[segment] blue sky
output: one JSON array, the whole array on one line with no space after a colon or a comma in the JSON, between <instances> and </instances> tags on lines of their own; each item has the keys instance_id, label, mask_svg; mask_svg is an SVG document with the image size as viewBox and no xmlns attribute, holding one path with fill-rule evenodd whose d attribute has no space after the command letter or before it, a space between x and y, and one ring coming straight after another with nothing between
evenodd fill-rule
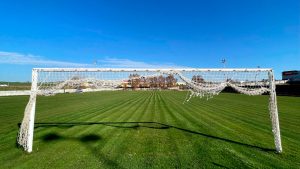
<instances>
[{"instance_id":1,"label":"blue sky","mask_svg":"<svg viewBox=\"0 0 300 169\"><path fill-rule=\"evenodd\" d=\"M215 68L222 67L221 59L226 58L228 67L245 67L254 68L258 66L263 67L274 68L277 80L281 78L280 72L284 70L300 69L300 0L294 0L200 0L191 1L187 0L118 0L95 1L88 0L80 1L72 0L30 1L11 1L0 1L0 81L27 81L31 78L30 74L32 67L179 67Z\"/></svg>"}]
</instances>

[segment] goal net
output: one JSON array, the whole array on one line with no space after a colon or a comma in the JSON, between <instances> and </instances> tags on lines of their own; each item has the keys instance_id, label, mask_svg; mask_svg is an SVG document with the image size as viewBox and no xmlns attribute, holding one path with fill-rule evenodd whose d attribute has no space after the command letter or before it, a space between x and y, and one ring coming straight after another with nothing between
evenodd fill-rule
<instances>
[{"instance_id":1,"label":"goal net","mask_svg":"<svg viewBox=\"0 0 300 169\"><path fill-rule=\"evenodd\" d=\"M141 90L164 89L171 89L188 90L189 94L185 100L187 103L192 97L197 97L209 99L218 94L226 88L229 87L239 93L250 95L256 95L269 94L269 109L276 150L278 152L282 152L282 150L278 114L275 87L275 82L272 69L112 69L90 68L34 68L32 71L32 84L30 98L24 113L24 117L19 130L17 141L19 145L23 147L25 151L32 152L34 123L36 102L37 95L41 95L48 96L60 93L85 92L108 90Z\"/></svg>"}]
</instances>

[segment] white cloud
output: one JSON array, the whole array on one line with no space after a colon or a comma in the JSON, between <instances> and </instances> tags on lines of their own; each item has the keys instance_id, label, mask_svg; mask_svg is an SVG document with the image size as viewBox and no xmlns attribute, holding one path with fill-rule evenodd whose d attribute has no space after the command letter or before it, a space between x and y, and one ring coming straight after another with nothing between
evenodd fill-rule
<instances>
[{"instance_id":1,"label":"white cloud","mask_svg":"<svg viewBox=\"0 0 300 169\"><path fill-rule=\"evenodd\" d=\"M152 63L148 63L140 61L136 61L128 59L111 58L109 57L99 60L96 61L96 64L89 64L79 63L60 61L54 60L50 60L43 57L29 54L25 54L13 52L10 52L0 51L0 64L9 64L30 65L46 67L87 67L120 68L187 68L189 67L179 66L172 63L158 63L160 64Z\"/></svg>"},{"instance_id":2,"label":"white cloud","mask_svg":"<svg viewBox=\"0 0 300 169\"><path fill-rule=\"evenodd\" d=\"M158 64L152 63L148 63L140 61L135 61L127 59L109 58L104 58L106 59L98 60L97 61L97 67L118 68L187 68L187 67L176 65L172 63L162 63Z\"/></svg>"},{"instance_id":3,"label":"white cloud","mask_svg":"<svg viewBox=\"0 0 300 169\"><path fill-rule=\"evenodd\" d=\"M39 56L28 54L24 54L12 52L8 52L0 51L0 64L14 64L27 65L44 66L48 66L67 67L84 67L91 66L88 64L77 63L60 61L52 60L44 59L44 58Z\"/></svg>"}]
</instances>

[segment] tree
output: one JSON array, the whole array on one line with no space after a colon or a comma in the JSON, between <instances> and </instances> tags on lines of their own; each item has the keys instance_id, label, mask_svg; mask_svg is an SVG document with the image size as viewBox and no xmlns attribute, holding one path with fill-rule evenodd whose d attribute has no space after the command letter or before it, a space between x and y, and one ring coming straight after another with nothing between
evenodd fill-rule
<instances>
[{"instance_id":1,"label":"tree","mask_svg":"<svg viewBox=\"0 0 300 169\"><path fill-rule=\"evenodd\" d=\"M192 81L198 83L203 83L204 81L203 77L200 75L195 75L192 77Z\"/></svg>"},{"instance_id":2,"label":"tree","mask_svg":"<svg viewBox=\"0 0 300 169\"><path fill-rule=\"evenodd\" d=\"M176 86L177 80L173 75L169 75L166 77L166 81L167 87L172 87Z\"/></svg>"},{"instance_id":3,"label":"tree","mask_svg":"<svg viewBox=\"0 0 300 169\"><path fill-rule=\"evenodd\" d=\"M140 81L140 75L136 74L130 74L129 77L132 88L135 89L139 87L140 87L140 83L141 79Z\"/></svg>"},{"instance_id":4,"label":"tree","mask_svg":"<svg viewBox=\"0 0 300 169\"><path fill-rule=\"evenodd\" d=\"M158 85L157 86L161 88L164 88L165 86L165 81L166 81L164 76L160 75L159 77L158 75L157 82Z\"/></svg>"}]
</instances>

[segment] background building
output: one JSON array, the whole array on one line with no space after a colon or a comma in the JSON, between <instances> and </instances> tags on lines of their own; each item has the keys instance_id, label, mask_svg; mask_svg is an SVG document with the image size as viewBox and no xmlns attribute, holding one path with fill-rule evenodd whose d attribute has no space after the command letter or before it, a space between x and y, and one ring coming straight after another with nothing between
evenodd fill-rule
<instances>
[{"instance_id":1,"label":"background building","mask_svg":"<svg viewBox=\"0 0 300 169\"><path fill-rule=\"evenodd\" d=\"M300 82L300 71L294 70L292 71L286 71L282 72L282 80L288 80L290 82Z\"/></svg>"}]
</instances>

